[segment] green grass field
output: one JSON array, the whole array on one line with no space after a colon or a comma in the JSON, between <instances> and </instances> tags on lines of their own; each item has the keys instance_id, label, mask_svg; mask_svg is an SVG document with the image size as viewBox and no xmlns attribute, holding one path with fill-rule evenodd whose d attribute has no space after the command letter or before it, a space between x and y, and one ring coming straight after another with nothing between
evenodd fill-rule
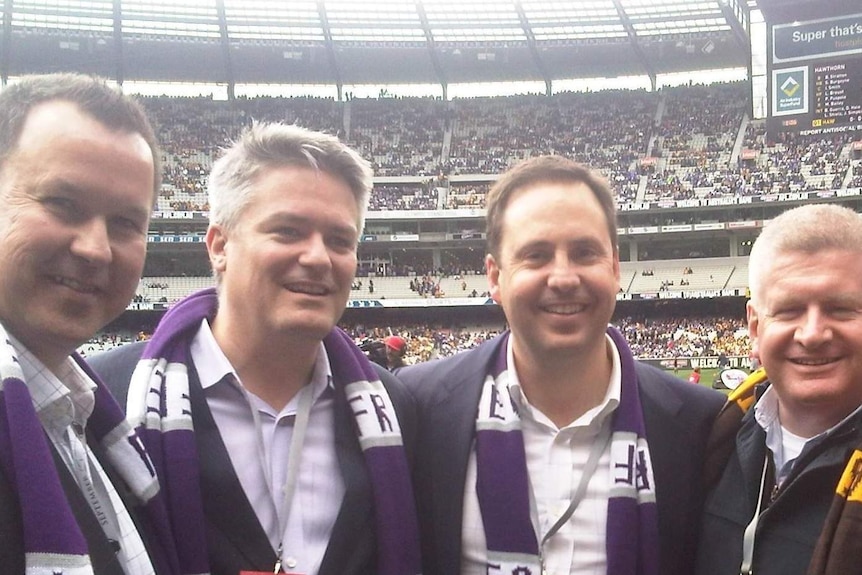
<instances>
[{"instance_id":1,"label":"green grass field","mask_svg":"<svg viewBox=\"0 0 862 575\"><path fill-rule=\"evenodd\" d=\"M714 368L703 368L701 371L701 376L700 385L711 388L715 377L719 370ZM686 381L691 373L691 369L680 369L675 375L673 369L669 369L664 371ZM726 389L721 391L727 391Z\"/></svg>"}]
</instances>

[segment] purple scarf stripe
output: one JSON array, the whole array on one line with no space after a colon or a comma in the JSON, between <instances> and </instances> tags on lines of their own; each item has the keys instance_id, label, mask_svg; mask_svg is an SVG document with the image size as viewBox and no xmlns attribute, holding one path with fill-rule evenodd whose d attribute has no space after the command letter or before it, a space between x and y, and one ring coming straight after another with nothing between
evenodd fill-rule
<instances>
[{"instance_id":1,"label":"purple scarf stripe","mask_svg":"<svg viewBox=\"0 0 862 575\"><path fill-rule=\"evenodd\" d=\"M371 478L374 497L378 545L380 549L387 549L386 554L378 553L378 570L380 574L421 574L421 564L417 546L419 531L411 484L398 478L409 477L410 472L402 450L389 447L372 447L363 452ZM384 519L387 524L381 525Z\"/></svg>"},{"instance_id":2,"label":"purple scarf stripe","mask_svg":"<svg viewBox=\"0 0 862 575\"><path fill-rule=\"evenodd\" d=\"M477 469L477 491L488 549L492 551L524 553L530 555L538 555L538 543L531 522L529 491L523 487L529 485L524 444L520 432L485 430L476 435L476 451L478 460L482 462ZM501 351L494 359L490 375L496 380L506 369L507 334L500 344ZM508 401L508 396L501 400Z\"/></svg>"},{"instance_id":3,"label":"purple scarf stripe","mask_svg":"<svg viewBox=\"0 0 862 575\"><path fill-rule=\"evenodd\" d=\"M633 390L631 397L627 397L625 401L621 401L614 414L614 431L627 431L635 433L641 437L645 437L645 430L640 399L637 387L637 377L635 369L635 361L625 340L620 332L615 328L609 326L607 332L613 341L619 353L620 359L623 394L627 390Z\"/></svg>"},{"instance_id":4,"label":"purple scarf stripe","mask_svg":"<svg viewBox=\"0 0 862 575\"><path fill-rule=\"evenodd\" d=\"M476 446L477 454L513 454L513 458L497 457L483 457L482 471L477 473L477 493L480 505L488 549L492 551L524 553L531 555L538 555L538 543L532 526L528 491L519 487L529 484L523 440L512 432L488 431L477 435ZM526 527L515 529L512 525L519 525Z\"/></svg>"},{"instance_id":5,"label":"purple scarf stripe","mask_svg":"<svg viewBox=\"0 0 862 575\"><path fill-rule=\"evenodd\" d=\"M4 472L17 488L21 508L24 537L25 553L56 553L74 555L85 555L89 552L86 542L68 505L46 436L33 406L31 397L25 384L17 378L10 378L3 381L2 411L5 415L0 431L0 446L4 454Z\"/></svg>"},{"instance_id":6,"label":"purple scarf stripe","mask_svg":"<svg viewBox=\"0 0 862 575\"><path fill-rule=\"evenodd\" d=\"M168 432L142 426L138 431L152 459L163 489L166 493L167 514L172 531L183 536L177 538L176 545L180 572L184 574L209 573L205 530L201 527L205 525L200 486L198 456L195 439L191 430L178 429ZM163 357L158 354L167 348L166 359L172 363L177 362L184 363L186 346L169 347L169 339L154 337L160 333L158 329L145 348L141 358L154 358ZM150 389L162 396L159 411L160 417L165 417L167 409L162 389ZM183 332L194 333L190 325L183 325ZM165 324L166 315L159 324ZM170 311L177 311L176 306Z\"/></svg>"},{"instance_id":7,"label":"purple scarf stripe","mask_svg":"<svg viewBox=\"0 0 862 575\"><path fill-rule=\"evenodd\" d=\"M654 529L642 528L640 535L639 546L640 557L643 564L639 572L649 575L658 575L659 571L659 553L660 545L658 529ZM641 519L641 525L644 526L658 525L658 514L657 505L641 505L639 510Z\"/></svg>"},{"instance_id":8,"label":"purple scarf stripe","mask_svg":"<svg viewBox=\"0 0 862 575\"><path fill-rule=\"evenodd\" d=\"M186 346L174 346L176 340L180 337L193 337L204 318L213 320L217 306L217 298L215 288L208 288L192 294L179 302L168 310L163 316L142 354L142 359L165 358L171 362L185 360Z\"/></svg>"}]
</instances>

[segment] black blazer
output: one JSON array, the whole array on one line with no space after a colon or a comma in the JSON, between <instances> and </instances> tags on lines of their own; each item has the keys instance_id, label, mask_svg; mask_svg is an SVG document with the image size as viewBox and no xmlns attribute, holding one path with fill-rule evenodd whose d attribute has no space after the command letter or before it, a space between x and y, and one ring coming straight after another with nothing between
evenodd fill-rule
<instances>
[{"instance_id":1,"label":"black blazer","mask_svg":"<svg viewBox=\"0 0 862 575\"><path fill-rule=\"evenodd\" d=\"M501 336L474 349L449 358L405 368L399 372L399 377L413 393L417 401L419 433L416 449L414 477L423 548L423 575L457 575L460 571L463 503L467 468L475 433L475 421L483 384L491 362L503 341ZM656 487L660 544L660 574L665 575L691 575L703 500L701 470L706 441L714 418L725 399L720 393L681 381L645 364L635 363Z\"/></svg>"},{"instance_id":2,"label":"black blazer","mask_svg":"<svg viewBox=\"0 0 862 575\"><path fill-rule=\"evenodd\" d=\"M201 469L201 483L211 575L235 575L241 570L272 571L277 557L249 502L235 473L218 429L207 405L196 369L189 367L190 400ZM343 395L335 394L335 437L337 457L347 490L319 571L319 575L375 575L377 542L375 530L372 488L355 430L351 412ZM124 406L132 373L145 344L141 342L128 345L94 356L89 362ZM378 367L377 371L394 404L402 430L403 441L409 457L415 437L415 408L412 398L403 385L384 369Z\"/></svg>"}]
</instances>

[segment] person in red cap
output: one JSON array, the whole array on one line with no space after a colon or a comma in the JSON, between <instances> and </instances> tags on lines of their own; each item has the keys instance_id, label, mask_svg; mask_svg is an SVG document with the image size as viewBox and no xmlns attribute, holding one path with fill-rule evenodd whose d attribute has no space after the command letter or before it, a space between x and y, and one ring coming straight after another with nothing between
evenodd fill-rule
<instances>
[{"instance_id":1,"label":"person in red cap","mask_svg":"<svg viewBox=\"0 0 862 575\"><path fill-rule=\"evenodd\" d=\"M387 366L390 372L395 373L400 369L406 366L404 359L404 355L406 351L407 343L405 339L396 335L390 335L384 339L387 361Z\"/></svg>"}]
</instances>

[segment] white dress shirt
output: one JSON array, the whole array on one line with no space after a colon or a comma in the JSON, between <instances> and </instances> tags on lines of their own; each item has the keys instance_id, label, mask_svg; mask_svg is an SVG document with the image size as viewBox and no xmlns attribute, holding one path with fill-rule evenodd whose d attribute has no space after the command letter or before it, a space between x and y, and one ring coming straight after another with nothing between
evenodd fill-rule
<instances>
[{"instance_id":1,"label":"white dress shirt","mask_svg":"<svg viewBox=\"0 0 862 575\"><path fill-rule=\"evenodd\" d=\"M124 504L103 468L86 443L85 433L87 422L94 409L96 383L70 358L66 359L55 374L13 337L8 335L15 350L37 414L47 435L74 478L108 538L118 543L117 559L127 575L152 575L154 570L141 538Z\"/></svg>"},{"instance_id":2,"label":"white dress shirt","mask_svg":"<svg viewBox=\"0 0 862 575\"><path fill-rule=\"evenodd\" d=\"M520 414L531 490L530 495L533 525L539 541L568 508L595 440L603 428L611 425L611 415L620 403L621 377L619 353L611 339L607 340L613 363L608 389L601 403L561 429L539 410L532 406L524 394L516 373L512 349L514 334L508 340L507 356L509 393ZM607 566L606 542L607 506L610 490L610 443L608 443L590 480L584 497L568 521L544 545L545 568L548 575L605 575ZM466 575L493 575L486 569L487 547L476 489L476 457L474 448L468 463L463 513L461 574Z\"/></svg>"},{"instance_id":3,"label":"white dress shirt","mask_svg":"<svg viewBox=\"0 0 862 575\"><path fill-rule=\"evenodd\" d=\"M239 377L216 341L208 322L204 319L191 344L191 355L208 404L241 485L274 550L283 545L282 559L285 571L314 575L318 572L343 500L345 489L335 449L334 422L334 392L327 353L321 342L310 385L312 389L312 407L302 448L298 478L288 517L284 518L284 489L290 457L290 447L298 404L299 393L280 411L276 411L256 395L243 388ZM260 429L256 426L252 408L259 414ZM286 520L286 530L280 529Z\"/></svg>"}]
</instances>

